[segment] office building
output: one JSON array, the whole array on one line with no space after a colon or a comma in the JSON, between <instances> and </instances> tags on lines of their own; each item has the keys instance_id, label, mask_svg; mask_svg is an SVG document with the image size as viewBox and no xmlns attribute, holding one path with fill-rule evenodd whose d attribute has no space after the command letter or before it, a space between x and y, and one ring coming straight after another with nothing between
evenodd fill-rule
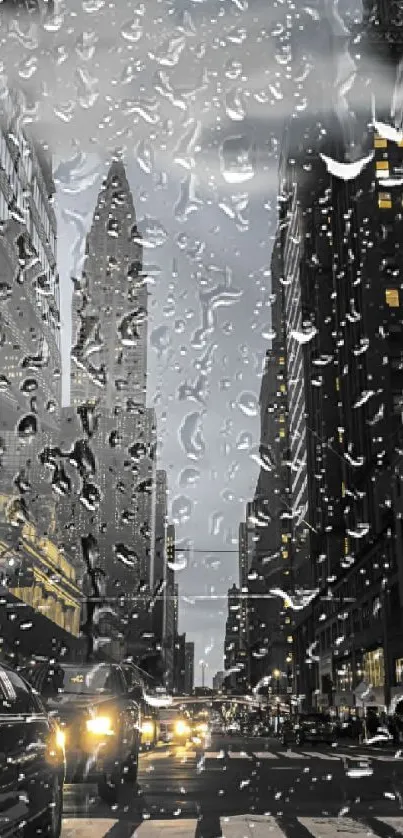
<instances>
[{"instance_id":1,"label":"office building","mask_svg":"<svg viewBox=\"0 0 403 838\"><path fill-rule=\"evenodd\" d=\"M56 220L52 204L54 188L50 155L20 127L26 99L21 92L9 90L2 98L0 125L0 218L2 229L0 244L0 262L2 282L2 308L0 316L0 443L1 453L0 488L2 493L20 497L21 515L30 516L43 534L54 532L56 494L52 493L51 479L39 463L38 456L41 450L57 441L61 394L59 283L56 264Z\"/></svg>"},{"instance_id":2,"label":"office building","mask_svg":"<svg viewBox=\"0 0 403 838\"><path fill-rule=\"evenodd\" d=\"M175 583L175 526L169 523L166 528L166 575L165 598L164 631L164 651L166 679L166 686L168 691L172 692L174 685L175 649L175 642L178 630L178 587Z\"/></svg>"},{"instance_id":3,"label":"office building","mask_svg":"<svg viewBox=\"0 0 403 838\"><path fill-rule=\"evenodd\" d=\"M185 663L184 686L184 691L186 695L192 695L194 687L194 643L187 641L185 644Z\"/></svg>"},{"instance_id":4,"label":"office building","mask_svg":"<svg viewBox=\"0 0 403 838\"><path fill-rule=\"evenodd\" d=\"M152 578L153 606L153 629L156 642L164 649L166 640L165 636L167 597L167 568L166 545L167 507L167 478L166 471L158 468L156 475L155 533L155 547L151 574Z\"/></svg>"}]
</instances>

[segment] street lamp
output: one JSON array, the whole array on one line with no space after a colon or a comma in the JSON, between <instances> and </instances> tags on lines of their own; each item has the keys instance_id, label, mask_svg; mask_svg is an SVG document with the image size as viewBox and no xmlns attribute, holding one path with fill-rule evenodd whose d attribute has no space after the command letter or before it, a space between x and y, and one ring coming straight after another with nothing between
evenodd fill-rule
<instances>
[{"instance_id":1,"label":"street lamp","mask_svg":"<svg viewBox=\"0 0 403 838\"><path fill-rule=\"evenodd\" d=\"M280 679L281 673L279 669L274 669L272 675L273 673L273 676L276 680L276 694L279 695L280 691Z\"/></svg>"}]
</instances>

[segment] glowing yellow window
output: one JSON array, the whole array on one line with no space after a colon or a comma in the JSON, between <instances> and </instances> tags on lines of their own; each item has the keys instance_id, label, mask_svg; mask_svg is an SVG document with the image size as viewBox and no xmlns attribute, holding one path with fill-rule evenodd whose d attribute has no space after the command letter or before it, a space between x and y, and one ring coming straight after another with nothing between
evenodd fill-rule
<instances>
[{"instance_id":1,"label":"glowing yellow window","mask_svg":"<svg viewBox=\"0 0 403 838\"><path fill-rule=\"evenodd\" d=\"M378 207L382 209L384 209L388 208L388 209L392 208L392 198L391 193L385 192L380 192L378 195Z\"/></svg>"},{"instance_id":2,"label":"glowing yellow window","mask_svg":"<svg viewBox=\"0 0 403 838\"><path fill-rule=\"evenodd\" d=\"M282 542L284 543L288 543L288 535L283 533L282 536Z\"/></svg>"},{"instance_id":3,"label":"glowing yellow window","mask_svg":"<svg viewBox=\"0 0 403 838\"><path fill-rule=\"evenodd\" d=\"M285 619L285 623L288 624L292 623L291 622L291 618L290 617L286 617Z\"/></svg>"},{"instance_id":4,"label":"glowing yellow window","mask_svg":"<svg viewBox=\"0 0 403 838\"><path fill-rule=\"evenodd\" d=\"M336 391L339 391L340 389L340 381L338 376L336 379L335 385L336 387Z\"/></svg>"},{"instance_id":5,"label":"glowing yellow window","mask_svg":"<svg viewBox=\"0 0 403 838\"><path fill-rule=\"evenodd\" d=\"M376 161L376 171L379 176L388 176L389 174L389 164L388 160L379 160L381 161Z\"/></svg>"},{"instance_id":6,"label":"glowing yellow window","mask_svg":"<svg viewBox=\"0 0 403 838\"><path fill-rule=\"evenodd\" d=\"M282 425L283 424L285 423L285 417L282 413L279 417L279 421Z\"/></svg>"},{"instance_id":7,"label":"glowing yellow window","mask_svg":"<svg viewBox=\"0 0 403 838\"><path fill-rule=\"evenodd\" d=\"M377 148L387 148L387 141L384 137L376 136L375 134L374 139L374 147Z\"/></svg>"},{"instance_id":8,"label":"glowing yellow window","mask_svg":"<svg viewBox=\"0 0 403 838\"><path fill-rule=\"evenodd\" d=\"M385 293L385 297L387 305L390 307L399 307L399 291L396 289L386 289Z\"/></svg>"},{"instance_id":9,"label":"glowing yellow window","mask_svg":"<svg viewBox=\"0 0 403 838\"><path fill-rule=\"evenodd\" d=\"M282 554L283 558L288 558L288 550L283 549Z\"/></svg>"},{"instance_id":10,"label":"glowing yellow window","mask_svg":"<svg viewBox=\"0 0 403 838\"><path fill-rule=\"evenodd\" d=\"M279 432L279 437L281 438L285 438L285 431L282 427Z\"/></svg>"},{"instance_id":11,"label":"glowing yellow window","mask_svg":"<svg viewBox=\"0 0 403 838\"><path fill-rule=\"evenodd\" d=\"M293 643L293 637L292 635L288 635L287 638L287 643Z\"/></svg>"},{"instance_id":12,"label":"glowing yellow window","mask_svg":"<svg viewBox=\"0 0 403 838\"><path fill-rule=\"evenodd\" d=\"M345 555L348 555L349 551L349 540L350 539L346 538L344 540L344 551Z\"/></svg>"},{"instance_id":13,"label":"glowing yellow window","mask_svg":"<svg viewBox=\"0 0 403 838\"><path fill-rule=\"evenodd\" d=\"M285 364L285 358L282 356L280 356L279 359L279 365L282 366Z\"/></svg>"},{"instance_id":14,"label":"glowing yellow window","mask_svg":"<svg viewBox=\"0 0 403 838\"><path fill-rule=\"evenodd\" d=\"M397 143L398 147L403 148L403 140L402 140Z\"/></svg>"},{"instance_id":15,"label":"glowing yellow window","mask_svg":"<svg viewBox=\"0 0 403 838\"><path fill-rule=\"evenodd\" d=\"M280 392L282 393L286 393L286 386L285 384L281 384L280 387Z\"/></svg>"}]
</instances>

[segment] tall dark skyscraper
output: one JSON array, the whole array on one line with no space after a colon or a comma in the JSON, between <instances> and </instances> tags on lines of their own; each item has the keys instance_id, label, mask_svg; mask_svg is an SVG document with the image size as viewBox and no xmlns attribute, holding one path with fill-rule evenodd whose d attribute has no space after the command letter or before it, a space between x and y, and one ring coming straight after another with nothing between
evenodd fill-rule
<instances>
[{"instance_id":1,"label":"tall dark skyscraper","mask_svg":"<svg viewBox=\"0 0 403 838\"><path fill-rule=\"evenodd\" d=\"M86 245L86 255L82 278L76 281L73 299L73 344L71 366L71 407L64 409L60 447L70 469L71 490L62 509L63 527L69 533L78 566L83 560L81 539L89 534L96 539L99 565L105 574L105 593L119 606L115 632L126 644L126 650L137 656L146 652L148 640L153 634L150 608L154 561L156 506L156 421L154 411L146 406L147 322L147 291L142 274L142 247L137 227L133 200L122 161L113 160L99 195ZM84 428L83 407L91 414L91 430Z\"/></svg>"},{"instance_id":2,"label":"tall dark skyscraper","mask_svg":"<svg viewBox=\"0 0 403 838\"><path fill-rule=\"evenodd\" d=\"M113 412L118 405L124 412L130 404L145 405L147 364L147 287L141 275L142 263L142 249L140 235L137 229L133 199L122 162L115 160L111 166L98 199L86 245L86 253L83 274L73 298L73 343L71 373L71 405L75 406L87 401L97 401L104 411Z\"/></svg>"}]
</instances>

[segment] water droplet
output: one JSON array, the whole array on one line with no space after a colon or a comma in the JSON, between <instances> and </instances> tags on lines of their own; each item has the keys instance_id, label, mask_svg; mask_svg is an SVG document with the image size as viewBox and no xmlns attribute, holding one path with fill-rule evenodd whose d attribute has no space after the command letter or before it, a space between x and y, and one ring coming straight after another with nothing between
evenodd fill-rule
<instances>
[{"instance_id":1,"label":"water droplet","mask_svg":"<svg viewBox=\"0 0 403 838\"><path fill-rule=\"evenodd\" d=\"M198 470L191 468L185 468L181 473L179 477L179 486L182 488L188 488L196 485L200 478L200 473Z\"/></svg>"},{"instance_id":2,"label":"water droplet","mask_svg":"<svg viewBox=\"0 0 403 838\"><path fill-rule=\"evenodd\" d=\"M156 248L165 244L168 236L167 232L160 222L158 220L146 217L141 224L142 229L142 233L137 236L139 237L132 239L144 248L151 249Z\"/></svg>"},{"instance_id":3,"label":"water droplet","mask_svg":"<svg viewBox=\"0 0 403 838\"><path fill-rule=\"evenodd\" d=\"M150 338L150 343L156 350L160 357L168 348L170 344L170 331L167 326L163 325L154 329L151 333Z\"/></svg>"},{"instance_id":4,"label":"water droplet","mask_svg":"<svg viewBox=\"0 0 403 838\"><path fill-rule=\"evenodd\" d=\"M184 523L189 520L192 510L192 503L190 499L183 495L180 495L175 498L172 503L171 516L174 523L179 525Z\"/></svg>"},{"instance_id":5,"label":"water droplet","mask_svg":"<svg viewBox=\"0 0 403 838\"><path fill-rule=\"evenodd\" d=\"M224 519L222 513L215 512L211 515L210 520L210 535L216 536L219 535Z\"/></svg>"},{"instance_id":6,"label":"water droplet","mask_svg":"<svg viewBox=\"0 0 403 838\"><path fill-rule=\"evenodd\" d=\"M227 138L223 143L220 152L221 162L221 171L226 182L232 184L240 184L250 180L254 177L255 172L254 167L254 158L251 147L250 141L244 136L235 136Z\"/></svg>"},{"instance_id":7,"label":"water droplet","mask_svg":"<svg viewBox=\"0 0 403 838\"><path fill-rule=\"evenodd\" d=\"M205 450L205 444L202 429L202 414L195 412L186 416L183 420L179 429L179 438L182 449L190 459L199 460L203 457Z\"/></svg>"},{"instance_id":8,"label":"water droplet","mask_svg":"<svg viewBox=\"0 0 403 838\"><path fill-rule=\"evenodd\" d=\"M253 441L252 435L247 432L242 432L237 439L236 446L238 450L247 450L251 448Z\"/></svg>"},{"instance_id":9,"label":"water droplet","mask_svg":"<svg viewBox=\"0 0 403 838\"><path fill-rule=\"evenodd\" d=\"M250 392L244 392L239 395L237 403L239 408L244 415L252 417L258 415L259 405L256 395Z\"/></svg>"},{"instance_id":10,"label":"water droplet","mask_svg":"<svg viewBox=\"0 0 403 838\"><path fill-rule=\"evenodd\" d=\"M36 434L38 429L38 425L37 418L34 414L28 414L19 421L17 428L17 433L19 438L25 442L30 442Z\"/></svg>"}]
</instances>

